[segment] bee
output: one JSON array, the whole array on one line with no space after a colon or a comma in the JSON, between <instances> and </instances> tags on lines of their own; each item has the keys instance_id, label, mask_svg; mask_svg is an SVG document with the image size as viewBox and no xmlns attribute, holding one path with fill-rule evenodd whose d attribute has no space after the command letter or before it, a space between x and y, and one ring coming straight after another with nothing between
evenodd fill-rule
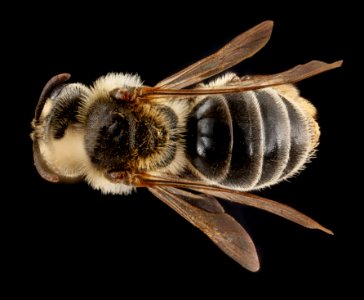
<instances>
[{"instance_id":1,"label":"bee","mask_svg":"<svg viewBox=\"0 0 364 300\"><path fill-rule=\"evenodd\" d=\"M65 73L52 77L42 90L32 123L32 132L34 164L41 177L51 182L76 182L84 180L103 193L126 195L138 188L144 187L204 233L223 251L242 266L251 271L257 271L260 267L258 255L253 242L246 230L232 217L225 212L218 199L222 199L268 211L308 228L318 229L330 234L332 232L307 216L284 204L254 195L248 192L273 185L298 173L312 157L319 140L320 130L315 118L317 109L307 100L302 98L293 84L304 79L341 66L342 60L329 64L319 61L313 61L273 75L260 75L239 77L232 73L227 73L207 83L201 83L207 79L219 74L253 55L265 46L271 36L273 21L265 21L238 36L217 52L197 62L151 87L143 85L138 75L111 73L96 80L91 87L78 83L65 83L71 75Z\"/></svg>"}]
</instances>

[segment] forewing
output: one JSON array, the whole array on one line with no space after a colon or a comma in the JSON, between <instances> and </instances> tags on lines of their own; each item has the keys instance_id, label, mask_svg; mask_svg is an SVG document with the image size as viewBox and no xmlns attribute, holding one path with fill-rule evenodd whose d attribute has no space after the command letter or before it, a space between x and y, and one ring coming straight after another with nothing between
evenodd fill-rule
<instances>
[{"instance_id":1,"label":"forewing","mask_svg":"<svg viewBox=\"0 0 364 300\"><path fill-rule=\"evenodd\" d=\"M193 85L222 72L241 62L243 60L252 56L262 48L263 48L270 38L273 26L273 21L265 21L238 36L217 52L203 59L158 83L155 87L163 89L179 89Z\"/></svg>"},{"instance_id":2,"label":"forewing","mask_svg":"<svg viewBox=\"0 0 364 300\"><path fill-rule=\"evenodd\" d=\"M332 231L324 227L314 220L293 208L281 203L272 200L257 196L253 194L245 192L237 192L222 190L213 190L201 188L192 189L201 192L234 202L250 206L264 210L282 217L300 225L307 228L320 230L332 235L333 233Z\"/></svg>"},{"instance_id":3,"label":"forewing","mask_svg":"<svg viewBox=\"0 0 364 300\"><path fill-rule=\"evenodd\" d=\"M192 96L218 94L227 94L243 92L249 90L261 89L262 88L290 83L295 83L302 80L333 69L341 66L343 61L337 61L333 63L327 63L315 60L302 65L298 65L293 68L283 72L269 75L246 76L225 86L219 87L211 87L196 89L172 89L162 88L164 89L145 87L141 88L139 96L145 99L152 99L162 97L175 97Z\"/></svg>"},{"instance_id":4,"label":"forewing","mask_svg":"<svg viewBox=\"0 0 364 300\"><path fill-rule=\"evenodd\" d=\"M155 186L148 189L162 201L203 232L223 251L242 266L251 271L255 272L259 270L259 259L254 244L249 235L236 220L229 215L225 213L222 207L214 197L202 194L196 195L186 191L171 187L161 187Z\"/></svg>"}]
</instances>

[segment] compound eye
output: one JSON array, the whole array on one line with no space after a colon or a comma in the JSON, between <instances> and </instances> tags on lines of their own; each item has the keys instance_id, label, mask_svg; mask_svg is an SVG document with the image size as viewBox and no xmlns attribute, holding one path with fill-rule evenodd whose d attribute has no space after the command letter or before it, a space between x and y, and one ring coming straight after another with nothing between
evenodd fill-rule
<instances>
[{"instance_id":1,"label":"compound eye","mask_svg":"<svg viewBox=\"0 0 364 300\"><path fill-rule=\"evenodd\" d=\"M60 95L62 91L68 84L62 84L54 88L52 92L51 93L49 98L53 100L57 99Z\"/></svg>"},{"instance_id":2,"label":"compound eye","mask_svg":"<svg viewBox=\"0 0 364 300\"><path fill-rule=\"evenodd\" d=\"M80 123L81 121L79 118L80 113L79 112L90 90L85 85L74 83L70 84L62 84L54 88L50 95L50 99L52 100L52 108L48 122L50 131L54 139L59 139L63 138L66 130L70 124Z\"/></svg>"}]
</instances>

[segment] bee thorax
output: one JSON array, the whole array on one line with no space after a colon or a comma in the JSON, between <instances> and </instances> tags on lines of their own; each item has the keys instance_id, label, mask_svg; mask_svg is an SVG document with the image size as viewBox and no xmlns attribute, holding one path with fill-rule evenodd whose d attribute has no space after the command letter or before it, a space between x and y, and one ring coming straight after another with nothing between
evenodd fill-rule
<instances>
[{"instance_id":1,"label":"bee thorax","mask_svg":"<svg viewBox=\"0 0 364 300\"><path fill-rule=\"evenodd\" d=\"M132 170L139 171L151 170L166 162L168 159L170 145L174 138L173 133L173 129L176 125L175 116L168 108L157 105L153 107L141 107L132 103L120 101L106 101L96 103L91 107L87 118L86 125L85 145L92 164L98 169L107 172L127 172Z\"/></svg>"}]
</instances>

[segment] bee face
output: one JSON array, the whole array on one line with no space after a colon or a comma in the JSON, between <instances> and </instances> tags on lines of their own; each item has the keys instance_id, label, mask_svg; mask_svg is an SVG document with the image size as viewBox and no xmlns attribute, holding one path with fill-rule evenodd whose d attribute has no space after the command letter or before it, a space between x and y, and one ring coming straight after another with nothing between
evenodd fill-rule
<instances>
[{"instance_id":1,"label":"bee face","mask_svg":"<svg viewBox=\"0 0 364 300\"><path fill-rule=\"evenodd\" d=\"M63 84L63 82L69 78L69 74L61 74L52 78L46 85L42 93L36 109L35 117L32 122L33 131L31 135L33 141L33 149L35 165L39 173L47 180L57 182L61 181L68 182L78 181L82 179L83 160L85 162L85 153L80 145L82 144L83 129L81 128L79 120L84 101L90 91L87 87L81 84Z\"/></svg>"}]
</instances>

